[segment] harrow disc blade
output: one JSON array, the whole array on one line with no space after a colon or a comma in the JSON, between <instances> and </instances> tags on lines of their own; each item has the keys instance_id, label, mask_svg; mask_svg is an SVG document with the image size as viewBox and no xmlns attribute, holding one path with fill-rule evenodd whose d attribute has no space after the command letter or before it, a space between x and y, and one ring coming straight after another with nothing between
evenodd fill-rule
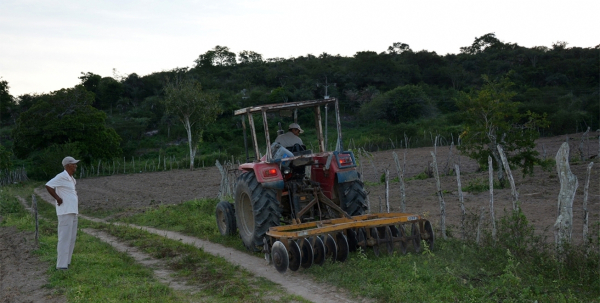
<instances>
[{"instance_id":1,"label":"harrow disc blade","mask_svg":"<svg viewBox=\"0 0 600 303\"><path fill-rule=\"evenodd\" d=\"M297 271L299 269L301 262L301 253L300 249L298 245L295 240L294 242L293 240L288 242L288 245L290 249L289 254L289 269L293 271Z\"/></svg>"},{"instance_id":2,"label":"harrow disc blade","mask_svg":"<svg viewBox=\"0 0 600 303\"><path fill-rule=\"evenodd\" d=\"M403 224L400 224L398 227L399 235L397 236L401 238L401 240L399 242L399 250L404 256L407 252L407 249L408 243L406 239L408 235L407 236L406 230Z\"/></svg>"},{"instance_id":3,"label":"harrow disc blade","mask_svg":"<svg viewBox=\"0 0 600 303\"><path fill-rule=\"evenodd\" d=\"M357 234L357 246L360 247L363 253L366 253L367 243L367 241L366 232L364 228L359 228Z\"/></svg>"},{"instance_id":4,"label":"harrow disc blade","mask_svg":"<svg viewBox=\"0 0 600 303\"><path fill-rule=\"evenodd\" d=\"M300 242L301 256L302 254L301 262L301 266L306 269L310 267L313 264L314 260L314 255L313 248L308 239L301 239Z\"/></svg>"},{"instance_id":5,"label":"harrow disc blade","mask_svg":"<svg viewBox=\"0 0 600 303\"><path fill-rule=\"evenodd\" d=\"M380 239L378 233L377 228L371 228L370 231L371 237L374 238L375 242L375 245L373 245L373 251L375 255L375 256L379 257L380 253L379 244L380 246Z\"/></svg>"},{"instance_id":6,"label":"harrow disc blade","mask_svg":"<svg viewBox=\"0 0 600 303\"><path fill-rule=\"evenodd\" d=\"M276 241L273 245L271 249L271 251L272 261L274 265L278 272L282 273L286 272L289 265L289 256L287 250L282 242L278 241Z\"/></svg>"},{"instance_id":7,"label":"harrow disc blade","mask_svg":"<svg viewBox=\"0 0 600 303\"><path fill-rule=\"evenodd\" d=\"M425 233L424 237L429 247L429 251L433 251L434 247L434 232L431 224L429 221L425 221L424 227Z\"/></svg>"},{"instance_id":8,"label":"harrow disc blade","mask_svg":"<svg viewBox=\"0 0 600 303\"><path fill-rule=\"evenodd\" d=\"M311 239L313 250L314 257L313 260L314 263L321 266L324 264L325 260L325 249L326 249L324 244L320 237L315 236L311 238Z\"/></svg>"},{"instance_id":9,"label":"harrow disc blade","mask_svg":"<svg viewBox=\"0 0 600 303\"><path fill-rule=\"evenodd\" d=\"M398 246L399 248L399 240L398 242L399 235L399 231L397 227L393 225L390 225L389 227L391 232L392 240L392 249L397 249Z\"/></svg>"},{"instance_id":10,"label":"harrow disc blade","mask_svg":"<svg viewBox=\"0 0 600 303\"><path fill-rule=\"evenodd\" d=\"M412 232L413 243L415 250L416 253L419 253L421 250L421 235L418 223L412 223L412 228L411 234Z\"/></svg>"},{"instance_id":11,"label":"harrow disc blade","mask_svg":"<svg viewBox=\"0 0 600 303\"><path fill-rule=\"evenodd\" d=\"M387 249L387 252L389 256L393 255L393 246L391 230L389 226L386 226L382 229L384 229L384 233L383 234L384 238L381 239L380 250L383 249Z\"/></svg>"},{"instance_id":12,"label":"harrow disc blade","mask_svg":"<svg viewBox=\"0 0 600 303\"><path fill-rule=\"evenodd\" d=\"M349 252L353 252L357 250L358 245L357 234L354 229L348 229L346 230L347 234L347 238L349 250Z\"/></svg>"},{"instance_id":13,"label":"harrow disc blade","mask_svg":"<svg viewBox=\"0 0 600 303\"><path fill-rule=\"evenodd\" d=\"M325 238L326 254L326 259L330 259L331 261L335 261L337 258L337 246L333 237L329 234L327 234Z\"/></svg>"},{"instance_id":14,"label":"harrow disc blade","mask_svg":"<svg viewBox=\"0 0 600 303\"><path fill-rule=\"evenodd\" d=\"M349 244L346 237L342 232L338 232L336 235L337 255L336 261L343 262L347 259L349 252Z\"/></svg>"}]
</instances>

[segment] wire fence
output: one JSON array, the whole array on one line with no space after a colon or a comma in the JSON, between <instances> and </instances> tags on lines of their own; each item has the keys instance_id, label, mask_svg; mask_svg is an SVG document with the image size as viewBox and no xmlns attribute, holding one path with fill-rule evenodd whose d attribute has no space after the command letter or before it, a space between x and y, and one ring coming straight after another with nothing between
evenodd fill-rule
<instances>
[{"instance_id":1,"label":"wire fence","mask_svg":"<svg viewBox=\"0 0 600 303\"><path fill-rule=\"evenodd\" d=\"M22 167L12 170L0 170L0 186L3 186L16 183L24 182L29 180L27 176L26 168Z\"/></svg>"}]
</instances>

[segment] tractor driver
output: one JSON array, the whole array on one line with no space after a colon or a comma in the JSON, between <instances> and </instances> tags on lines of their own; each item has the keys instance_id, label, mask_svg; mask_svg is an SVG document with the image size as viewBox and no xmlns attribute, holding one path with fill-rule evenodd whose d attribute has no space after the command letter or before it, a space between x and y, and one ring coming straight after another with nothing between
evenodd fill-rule
<instances>
[{"instance_id":1,"label":"tractor driver","mask_svg":"<svg viewBox=\"0 0 600 303\"><path fill-rule=\"evenodd\" d=\"M297 123L291 123L288 128L288 132L285 133L280 135L276 138L274 142L278 143L282 146L288 148L295 146L297 143L299 146L303 146L303 144L302 139L298 135L304 132Z\"/></svg>"}]
</instances>

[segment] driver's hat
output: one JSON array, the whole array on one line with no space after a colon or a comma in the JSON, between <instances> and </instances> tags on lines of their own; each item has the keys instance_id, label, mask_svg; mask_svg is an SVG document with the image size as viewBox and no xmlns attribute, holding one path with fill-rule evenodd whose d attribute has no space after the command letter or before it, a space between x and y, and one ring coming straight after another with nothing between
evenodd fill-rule
<instances>
[{"instance_id":1,"label":"driver's hat","mask_svg":"<svg viewBox=\"0 0 600 303\"><path fill-rule=\"evenodd\" d=\"M294 129L295 128L299 130L301 134L302 133L304 132L297 123L293 123L289 125L288 130Z\"/></svg>"}]
</instances>

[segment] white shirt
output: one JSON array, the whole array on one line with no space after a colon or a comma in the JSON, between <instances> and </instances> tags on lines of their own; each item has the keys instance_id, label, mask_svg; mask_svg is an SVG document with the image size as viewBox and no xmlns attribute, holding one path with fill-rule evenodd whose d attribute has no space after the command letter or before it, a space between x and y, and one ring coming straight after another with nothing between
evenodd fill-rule
<instances>
[{"instance_id":1,"label":"white shirt","mask_svg":"<svg viewBox=\"0 0 600 303\"><path fill-rule=\"evenodd\" d=\"M71 214L72 213L78 214L78 198L75 186L76 186L76 181L66 170L56 175L53 179L52 179L46 183L46 185L55 189L57 195L62 198L63 202L60 206L57 205L55 200L56 211L57 215Z\"/></svg>"},{"instance_id":2,"label":"white shirt","mask_svg":"<svg viewBox=\"0 0 600 303\"><path fill-rule=\"evenodd\" d=\"M278 136L275 140L275 142L277 142L281 144L281 146L286 147L290 147L295 145L296 144L303 145L303 143L300 137L296 136L295 134L290 131L287 132Z\"/></svg>"}]
</instances>

